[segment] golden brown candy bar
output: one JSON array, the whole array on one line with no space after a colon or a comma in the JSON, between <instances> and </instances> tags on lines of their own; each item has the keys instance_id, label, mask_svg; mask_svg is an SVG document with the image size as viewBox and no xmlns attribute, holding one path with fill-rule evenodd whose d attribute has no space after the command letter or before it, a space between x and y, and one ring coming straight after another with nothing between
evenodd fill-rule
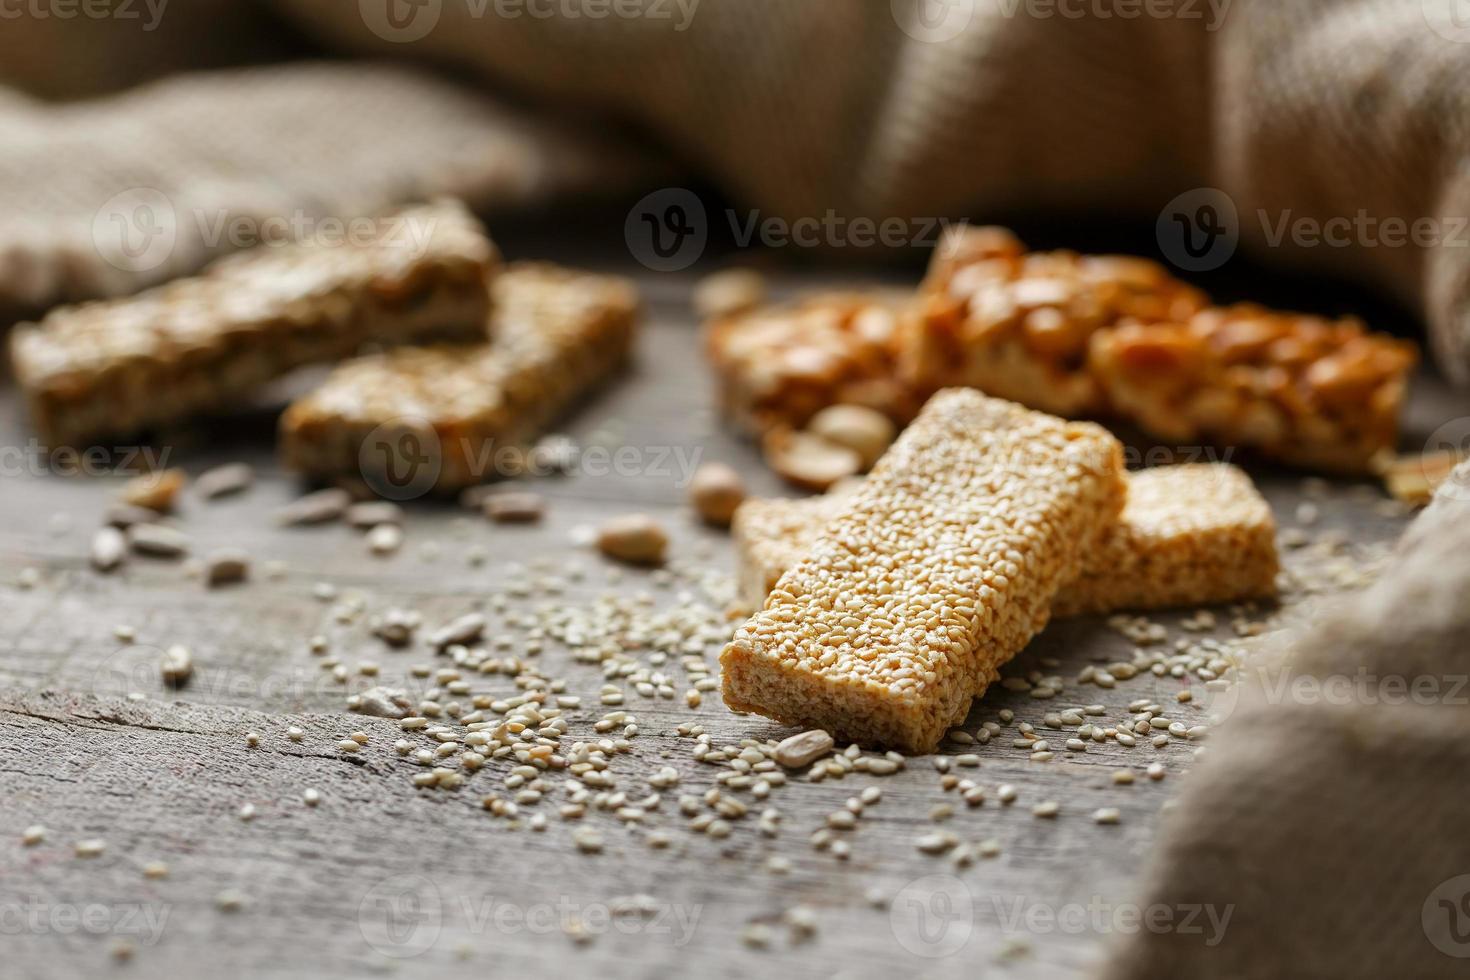
<instances>
[{"instance_id":1,"label":"golden brown candy bar","mask_svg":"<svg viewBox=\"0 0 1470 980\"><path fill-rule=\"evenodd\" d=\"M1010 233L994 228L952 229L936 251L912 315L905 318L899 333L902 379L917 392L962 384L1064 416L1105 415L1134 422L1154 437L1179 443L1248 449L1295 466L1361 474L1394 449L1407 376L1418 358L1412 344L1366 330L1360 322L1278 312L1248 304L1224 308L1210 307L1204 294L1174 278L1155 262L1129 257L1029 252Z\"/></svg>"},{"instance_id":2,"label":"golden brown candy bar","mask_svg":"<svg viewBox=\"0 0 1470 980\"><path fill-rule=\"evenodd\" d=\"M488 344L404 348L355 360L335 370L318 389L294 403L281 418L281 441L285 465L313 478L359 477L387 496L409 496L431 490L447 492L503 475L501 450L517 451L586 391L627 363L638 315L638 295L629 281L539 264L510 266L494 283L493 341Z\"/></svg>"},{"instance_id":3,"label":"golden brown candy bar","mask_svg":"<svg viewBox=\"0 0 1470 980\"><path fill-rule=\"evenodd\" d=\"M1054 616L1200 606L1273 596L1279 567L1273 515L1245 472L1227 464L1189 464L1148 469L1128 475L1128 499L1118 522L1085 564L1080 577L1060 590L1052 606ZM830 494L802 499L751 499L739 506L732 525L742 595L753 604L760 605L779 578L809 550L843 506L844 496Z\"/></svg>"},{"instance_id":4,"label":"golden brown candy bar","mask_svg":"<svg viewBox=\"0 0 1470 980\"><path fill-rule=\"evenodd\" d=\"M914 752L930 751L1013 656L1046 624L1057 590L1080 573L1083 560L1121 511L1125 493L1120 445L1105 431L1087 423L1068 423L971 390L945 390L932 398L806 555L782 576L758 613L740 629L721 655L724 700L735 710L759 712L786 723L826 729L839 737Z\"/></svg>"},{"instance_id":5,"label":"golden brown candy bar","mask_svg":"<svg viewBox=\"0 0 1470 980\"><path fill-rule=\"evenodd\" d=\"M487 282L498 262L496 251L473 216L455 202L439 202L376 219L372 239L347 243L264 246L218 261L199 276L176 281L131 297L56 309L38 323L18 326L11 340L12 361L35 425L49 443L70 444L176 422L196 414L229 408L268 382L301 365L349 356L368 343L392 344L482 335L489 304Z\"/></svg>"},{"instance_id":6,"label":"golden brown candy bar","mask_svg":"<svg viewBox=\"0 0 1470 980\"><path fill-rule=\"evenodd\" d=\"M1069 251L1031 252L1007 230L988 227L951 228L935 250L916 308L902 327L903 374L920 391L955 385L969 386L1062 416L1096 415L1106 407L1101 390L1085 368L1091 335L1124 322L1174 321L1206 306L1204 294L1172 277L1157 263L1133 257L1080 255Z\"/></svg>"},{"instance_id":7,"label":"golden brown candy bar","mask_svg":"<svg viewBox=\"0 0 1470 980\"><path fill-rule=\"evenodd\" d=\"M1114 412L1133 421L1157 437L1191 445L1210 444L1248 448L1291 465L1342 473L1366 473L1392 456L1408 375L1418 359L1412 343L1369 332L1351 317L1335 321L1243 304L1201 311L1182 323L1128 324L1091 338L1089 369Z\"/></svg>"}]
</instances>

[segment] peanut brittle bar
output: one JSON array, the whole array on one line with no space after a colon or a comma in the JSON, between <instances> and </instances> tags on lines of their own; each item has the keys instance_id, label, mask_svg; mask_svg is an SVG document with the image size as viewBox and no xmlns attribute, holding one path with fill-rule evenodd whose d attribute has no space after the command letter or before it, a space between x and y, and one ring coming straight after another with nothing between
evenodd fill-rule
<instances>
[{"instance_id":1,"label":"peanut brittle bar","mask_svg":"<svg viewBox=\"0 0 1470 980\"><path fill-rule=\"evenodd\" d=\"M1335 321L1244 304L1223 308L1209 306L1204 294L1169 275L1160 265L1139 258L1028 252L1010 233L994 228L953 229L937 249L915 307L899 328L900 374L920 394L942 386L965 385L1067 417L1107 415L1134 422L1156 438L1249 449L1294 466L1361 474L1394 448L1407 375L1418 359L1412 344L1368 331L1351 317Z\"/></svg>"},{"instance_id":2,"label":"peanut brittle bar","mask_svg":"<svg viewBox=\"0 0 1470 980\"><path fill-rule=\"evenodd\" d=\"M759 712L789 724L823 728L843 738L915 752L929 751L998 675L998 670L1046 624L1057 590L1080 573L1083 560L1122 511L1125 491L1120 445L1102 429L1086 423L1068 423L971 390L945 390L933 397L805 555L783 574L757 614L738 630L721 655L724 701L735 710Z\"/></svg>"},{"instance_id":3,"label":"peanut brittle bar","mask_svg":"<svg viewBox=\"0 0 1470 980\"><path fill-rule=\"evenodd\" d=\"M230 406L268 382L301 365L349 357L367 343L389 344L482 336L490 302L486 284L499 259L479 223L461 205L447 201L409 209L376 220L372 239L348 243L264 246L223 259L195 277L178 280L132 297L56 309L38 323L18 326L11 339L12 362L36 428L53 444L78 444L101 436L125 434Z\"/></svg>"},{"instance_id":4,"label":"peanut brittle bar","mask_svg":"<svg viewBox=\"0 0 1470 980\"><path fill-rule=\"evenodd\" d=\"M1086 369L1091 336L1125 322L1177 321L1206 306L1204 294L1169 275L1159 264L1134 257L1081 255L1071 252L1030 252L1007 230L990 227L951 228L936 249L917 304L901 328L902 372L907 381L922 392L948 386L968 386L1048 412L1071 417L1100 414L1106 406L1102 391Z\"/></svg>"},{"instance_id":5,"label":"peanut brittle bar","mask_svg":"<svg viewBox=\"0 0 1470 980\"><path fill-rule=\"evenodd\" d=\"M788 304L759 308L712 320L705 329L706 350L719 384L721 408L745 433L758 436L777 428L799 429L819 410L833 404L859 404L882 411L900 425L910 421L921 403L897 376L897 330L908 296L893 292L817 293Z\"/></svg>"},{"instance_id":6,"label":"peanut brittle bar","mask_svg":"<svg viewBox=\"0 0 1470 980\"><path fill-rule=\"evenodd\" d=\"M496 450L521 447L582 394L626 364L634 335L639 305L636 289L626 280L539 264L516 264L493 281L493 341L487 344L403 348L358 359L339 367L314 391L291 405L281 420L281 448L287 466L313 478L363 477L373 487L393 484L394 455L374 453L369 439L392 448L400 435L413 438L418 452L431 454L432 485L422 488L450 492L492 478Z\"/></svg>"},{"instance_id":7,"label":"peanut brittle bar","mask_svg":"<svg viewBox=\"0 0 1470 980\"><path fill-rule=\"evenodd\" d=\"M1060 589L1051 609L1054 617L1121 611L1201 606L1273 596L1279 567L1274 521L1270 508L1244 472L1228 464L1187 464L1152 468L1128 475L1127 502L1119 520L1084 564L1079 578ZM738 508L732 526L742 596L759 606L783 573L798 562L842 509L844 496L830 494L800 499L749 499Z\"/></svg>"},{"instance_id":8,"label":"peanut brittle bar","mask_svg":"<svg viewBox=\"0 0 1470 980\"><path fill-rule=\"evenodd\" d=\"M1335 321L1243 304L1201 311L1182 323L1129 324L1092 337L1089 361L1092 374L1112 409L1159 437L1187 443L1246 447L1288 464L1341 473L1367 473L1393 454L1408 375L1418 360L1414 346L1407 342L1368 331L1351 317Z\"/></svg>"}]
</instances>

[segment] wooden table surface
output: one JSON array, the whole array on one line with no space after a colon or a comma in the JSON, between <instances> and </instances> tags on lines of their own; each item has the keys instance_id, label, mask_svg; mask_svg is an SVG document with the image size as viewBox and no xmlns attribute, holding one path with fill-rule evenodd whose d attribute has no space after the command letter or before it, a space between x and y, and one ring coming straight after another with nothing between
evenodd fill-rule
<instances>
[{"instance_id":1,"label":"wooden table surface","mask_svg":"<svg viewBox=\"0 0 1470 980\"><path fill-rule=\"evenodd\" d=\"M395 651L368 633L367 616L396 606L420 610L428 627L483 608L493 637L524 648L523 612L551 604L587 608L600 593L649 594L659 610L688 602L698 570L731 570L728 540L691 519L681 485L692 459L732 461L759 494L788 492L715 418L688 299L693 275L641 276L649 309L635 370L593 399L561 428L585 443L637 447L635 471L532 480L550 504L540 526L498 527L451 505L410 504L406 546L393 558L369 557L361 534L344 526L277 529L268 515L300 491L273 463L271 407L170 442L170 463L194 472L233 459L254 463L260 480L246 495L210 504L186 497L179 519L199 551L236 544L255 558L252 582L209 591L179 562L139 560L108 576L87 567L87 543L121 478L48 475L10 387L0 396L0 445L6 447L0 549L0 923L6 977L135 976L559 976L743 975L768 968L793 977L924 975L1058 978L1085 975L1118 937L1111 912L1130 903L1170 798L1185 785L1197 742L1125 749L1113 743L1071 753L1037 764L1012 747L1015 724L979 751L980 767L954 770L988 789L989 800L973 810L944 788L931 758L912 759L898 775L809 782L797 777L751 808L724 840L689 831L676 799L711 789L722 767L696 762L678 724L701 723L718 744L790 734L768 720L731 714L711 692L697 710L684 706L687 677L675 656L664 664L677 698L626 697L641 730L609 770L631 799L649 794L648 776L671 765L681 780L639 826L595 810L575 824L557 819L560 787L536 807L551 817L545 832L511 828L480 806L485 793L501 793L507 763L495 761L456 792L414 789L415 764L394 754L395 723L344 713L345 694L377 684L423 689L411 665L445 666L422 641ZM1054 623L1014 664L1012 675L1037 670L1067 678L1064 692L1049 702L996 688L972 711L970 729L1006 710L1040 727L1044 713L1097 702L1115 722L1135 699L1156 699L1172 716L1195 724L1206 709L1174 701L1188 680L1144 675L1107 690L1072 682L1082 667L1131 657L1132 644L1098 619ZM1339 533L1348 543L1331 559L1326 544L1287 552L1290 568L1368 562L1404 525L1374 486L1332 485L1308 534ZM578 541L584 527L634 509L658 516L671 530L678 575L617 571ZM593 737L603 672L548 641L538 665L581 697L567 740ZM914 848L937 803L956 806L943 828L970 842L994 837L1002 853L963 869ZM827 816L869 784L884 791L851 832L845 862L808 842ZM1430 378L1417 386L1406 445L1452 414L1453 398ZM1295 527L1305 487L1299 475L1254 469L1284 528ZM193 684L176 695L157 684L158 651L175 643L191 647L198 667ZM307 646L319 633L344 665L376 660L383 674L336 683ZM344 625L312 592L319 582L362 598L366 614ZM816 935L795 942L781 915L796 905L816 913ZM579 854L570 835L581 824L603 831L603 853ZM784 814L778 838L760 836L755 815L767 804ZM470 675L475 693L513 694L510 677ZM741 935L753 921L773 926L769 949L751 949ZM335 744L356 729L371 736L364 751L348 757ZM75 857L76 840L105 839L103 857ZM1058 819L1034 818L1031 805L1052 798L1063 805ZM1106 805L1121 811L1118 826L1096 825L1090 813ZM560 925L579 917L592 939L576 944ZM1019 794L1014 806L999 805L994 788L1009 782ZM22 848L21 832L41 823L45 842ZM1124 767L1139 775L1134 785L1113 785L1109 774ZM567 576L557 595L535 587L546 576ZM619 900L645 895L646 912L628 913ZM165 860L169 877L150 880L142 868ZM649 848L651 831L670 834L669 849ZM112 959L119 939L133 947L129 963ZM1155 760L1169 773L1161 782L1142 777ZM221 892L242 897L239 910L218 907ZM792 864L784 876L766 869L778 854ZM1157 615L1174 640L1181 615ZM315 809L300 802L308 786L323 796ZM137 630L129 645L113 634L120 623ZM702 659L713 666L720 644L706 642ZM294 724L308 733L298 745L283 735ZM286 563L278 579L263 574L268 561Z\"/></svg>"}]
</instances>

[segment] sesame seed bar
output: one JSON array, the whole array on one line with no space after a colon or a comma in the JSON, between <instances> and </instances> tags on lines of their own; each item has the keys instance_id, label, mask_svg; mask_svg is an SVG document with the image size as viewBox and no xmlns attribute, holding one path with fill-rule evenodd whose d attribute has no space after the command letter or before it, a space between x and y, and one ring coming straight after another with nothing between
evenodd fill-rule
<instances>
[{"instance_id":1,"label":"sesame seed bar","mask_svg":"<svg viewBox=\"0 0 1470 980\"><path fill-rule=\"evenodd\" d=\"M390 463L362 450L367 439L387 425L430 436L423 444L437 449L435 489L444 493L487 480L495 475L494 453L503 447L520 448L583 394L627 363L640 307L636 290L629 281L541 264L510 265L493 283L492 341L487 344L403 348L361 358L338 367L317 389L292 404L282 418L280 429L283 458L288 467L317 479L382 476L364 472L364 467Z\"/></svg>"},{"instance_id":2,"label":"sesame seed bar","mask_svg":"<svg viewBox=\"0 0 1470 980\"><path fill-rule=\"evenodd\" d=\"M1122 510L1125 491L1120 445L1104 430L1086 423L1069 423L971 390L953 389L936 394L848 501L810 550L781 576L759 612L740 629L721 655L724 700L732 709L762 713L785 723L822 728L845 739L913 752L929 751L998 675L998 670L1046 624L1057 590L1080 573L1083 561Z\"/></svg>"},{"instance_id":3,"label":"sesame seed bar","mask_svg":"<svg viewBox=\"0 0 1470 980\"><path fill-rule=\"evenodd\" d=\"M787 304L756 308L713 320L705 327L705 348L718 382L721 408L739 429L754 437L779 428L799 429L819 410L833 404L859 404L882 411L900 425L910 422L921 403L897 376L897 329L909 296L893 291L817 293Z\"/></svg>"},{"instance_id":4,"label":"sesame seed bar","mask_svg":"<svg viewBox=\"0 0 1470 980\"><path fill-rule=\"evenodd\" d=\"M203 272L130 297L59 308L37 323L18 326L11 338L11 359L35 426L51 444L77 445L99 437L126 434L230 407L268 382L301 365L349 357L366 343L389 344L481 336L490 303L486 283L498 264L497 252L474 217L456 202L443 201L377 218L372 239L341 244L306 243L259 247L218 261Z\"/></svg>"},{"instance_id":5,"label":"sesame seed bar","mask_svg":"<svg viewBox=\"0 0 1470 980\"><path fill-rule=\"evenodd\" d=\"M1148 610L1217 604L1273 596L1279 567L1273 515L1246 473L1228 464L1187 464L1146 469L1128 476L1127 501L1119 520L1085 563L1079 578L1060 589L1051 609L1054 617L1132 610ZM739 506L732 524L742 595L756 606L762 603L781 575L807 552L841 510L845 496L830 494L802 499L750 499Z\"/></svg>"}]
</instances>

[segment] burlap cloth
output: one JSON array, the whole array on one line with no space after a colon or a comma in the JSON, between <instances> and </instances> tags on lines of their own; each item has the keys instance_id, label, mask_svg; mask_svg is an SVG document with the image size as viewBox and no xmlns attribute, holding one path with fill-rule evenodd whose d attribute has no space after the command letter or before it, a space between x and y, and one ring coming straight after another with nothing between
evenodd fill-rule
<instances>
[{"instance_id":1,"label":"burlap cloth","mask_svg":"<svg viewBox=\"0 0 1470 980\"><path fill-rule=\"evenodd\" d=\"M1238 212L1241 246L1271 263L1315 266L1377 283L1425 312L1437 361L1453 377L1470 381L1470 235L1457 220L1470 213L1470 31L1449 18L1450 0L1154 0L955 0L920 20L907 0L703 0L640 0L644 16L593 17L578 0L556 0L578 16L540 17L547 4L425 0L385 20L385 0L195 0L148 32L86 21L0 22L0 77L29 92L72 99L59 106L0 92L0 302L35 304L121 291L197 266L221 245L184 236L165 266L137 270L107 259L96 244L96 223L118 192L156 188L183 214L350 214L437 192L459 193L486 209L581 191L628 189L674 158L745 206L784 216L980 216L999 209L1122 209L1153 217L1177 194L1204 186L1223 190ZM1109 977L1465 976L1470 963L1470 866L1470 717L1459 681L1470 647L1470 569L1462 543L1470 518L1464 481L1420 517L1396 564L1364 599L1330 609L1275 641L1295 677L1352 679L1346 698L1248 694L1213 740L1174 810L1146 883L1145 902L1231 909L1223 941L1209 948L1193 933L1140 934L1119 943ZM1269 230L1281 220L1351 218L1435 220L1440 244L1390 247L1359 234L1346 246L1271 245ZM376 62L219 67L295 56L311 48L376 57ZM638 146L592 135L570 115L579 112L640 134ZM1384 678L1416 680L1432 689L1424 699L1379 696ZM188 69L120 96L102 91ZM281 23L302 33L282 42Z\"/></svg>"}]
</instances>

